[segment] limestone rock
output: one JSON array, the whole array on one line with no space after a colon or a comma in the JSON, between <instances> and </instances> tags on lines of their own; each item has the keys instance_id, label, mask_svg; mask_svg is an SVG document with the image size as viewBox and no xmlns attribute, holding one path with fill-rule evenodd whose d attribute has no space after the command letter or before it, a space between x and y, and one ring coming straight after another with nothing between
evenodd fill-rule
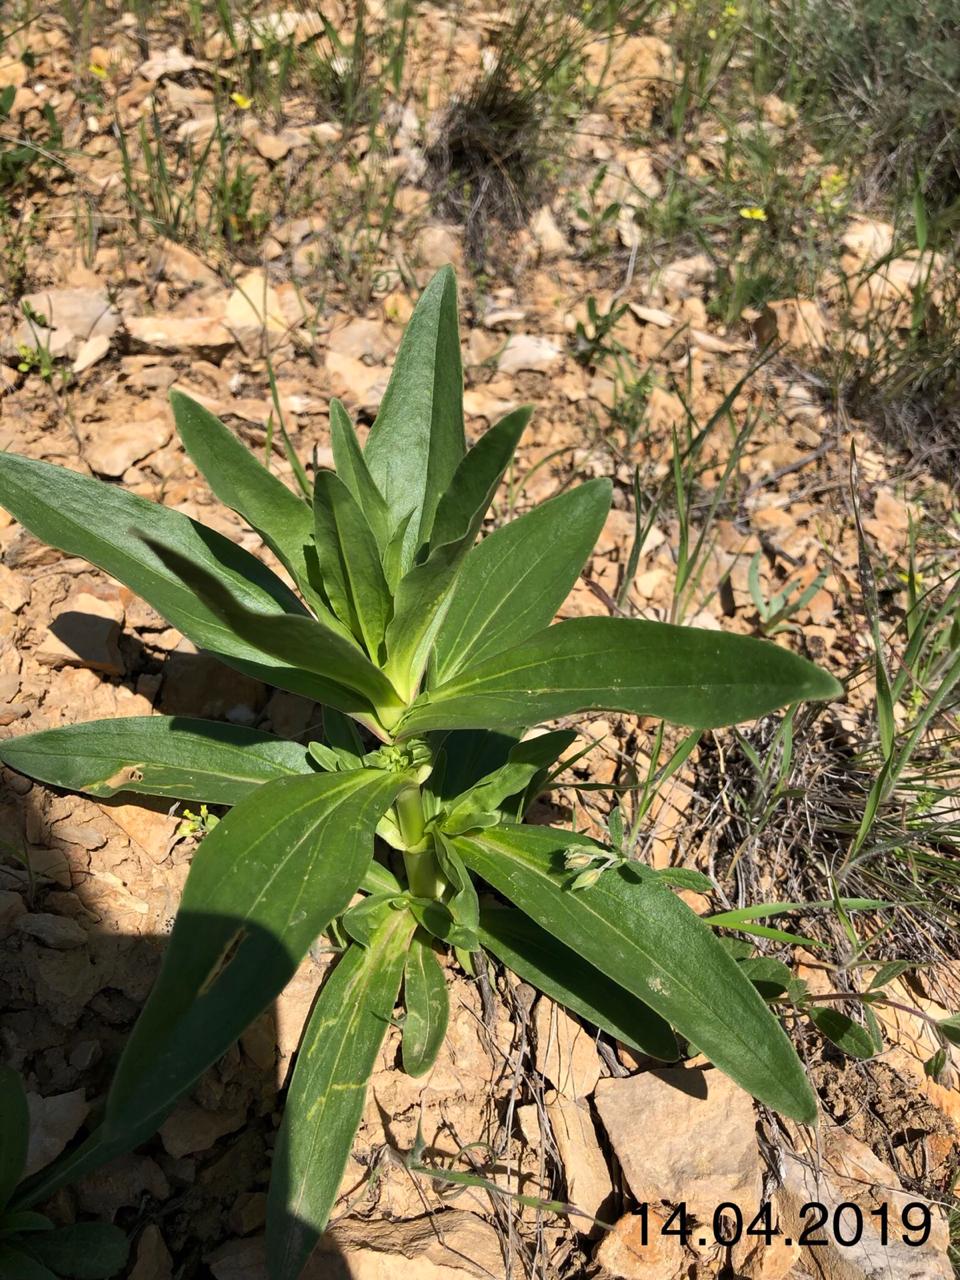
<instances>
[{"instance_id":1,"label":"limestone rock","mask_svg":"<svg viewBox=\"0 0 960 1280\"><path fill-rule=\"evenodd\" d=\"M816 352L824 349L827 344L826 328L817 303L807 299L787 299L768 303L754 324L754 333L762 347L772 343L794 352Z\"/></svg>"},{"instance_id":2,"label":"limestone rock","mask_svg":"<svg viewBox=\"0 0 960 1280\"><path fill-rule=\"evenodd\" d=\"M504 374L512 374L522 371L546 372L554 368L561 358L561 351L553 342L542 336L526 334L517 334L510 337L507 341L497 360L498 369Z\"/></svg>"},{"instance_id":3,"label":"limestone rock","mask_svg":"<svg viewBox=\"0 0 960 1280\"><path fill-rule=\"evenodd\" d=\"M600 1147L590 1110L587 1105L558 1095L548 1095L545 1100L546 1110L564 1173L567 1200L585 1213L603 1219L605 1205L613 1191L609 1169ZM575 1225L578 1230L585 1231L590 1224L581 1219L575 1219Z\"/></svg>"},{"instance_id":4,"label":"limestone rock","mask_svg":"<svg viewBox=\"0 0 960 1280\"><path fill-rule=\"evenodd\" d=\"M327 337L328 350L357 359L368 359L375 363L381 363L393 353L395 345L388 334L383 322L362 318L357 318L342 326L333 329Z\"/></svg>"},{"instance_id":5,"label":"limestone rock","mask_svg":"<svg viewBox=\"0 0 960 1280\"><path fill-rule=\"evenodd\" d=\"M369 1223L348 1221L325 1236L304 1272L302 1280L324 1280L334 1273L350 1280L499 1280L506 1275L497 1233L490 1225L469 1212L451 1210L406 1221L378 1223L374 1231ZM332 1273L334 1264L341 1270Z\"/></svg>"},{"instance_id":6,"label":"limestone rock","mask_svg":"<svg viewBox=\"0 0 960 1280\"><path fill-rule=\"evenodd\" d=\"M262 269L249 272L240 279L228 299L224 314L224 322L230 330L258 332L265 329L272 334L283 334L288 326L283 311L280 297L275 287L270 284Z\"/></svg>"},{"instance_id":7,"label":"limestone rock","mask_svg":"<svg viewBox=\"0 0 960 1280\"><path fill-rule=\"evenodd\" d=\"M447 226L436 225L423 228L417 239L415 253L421 265L434 270L451 263L455 268L459 268L462 262L463 253L458 230Z\"/></svg>"},{"instance_id":8,"label":"limestone rock","mask_svg":"<svg viewBox=\"0 0 960 1280\"><path fill-rule=\"evenodd\" d=\"M176 1158L209 1149L222 1137L239 1129L246 1119L245 1110L222 1110L210 1111L188 1100L180 1102L158 1131L166 1153Z\"/></svg>"},{"instance_id":9,"label":"limestone rock","mask_svg":"<svg viewBox=\"0 0 960 1280\"><path fill-rule=\"evenodd\" d=\"M617 1222L613 1231L604 1237L597 1251L596 1259L613 1280L679 1280L689 1274L689 1264L686 1253L678 1236L663 1235L660 1229L666 1220L648 1208L646 1242L644 1241L643 1220L640 1214L627 1215Z\"/></svg>"},{"instance_id":10,"label":"limestone rock","mask_svg":"<svg viewBox=\"0 0 960 1280\"><path fill-rule=\"evenodd\" d=\"M172 434L171 424L166 417L157 416L144 421L119 420L95 424L84 447L85 458L93 471L101 476L120 477L127 469L168 443Z\"/></svg>"},{"instance_id":11,"label":"limestone rock","mask_svg":"<svg viewBox=\"0 0 960 1280\"><path fill-rule=\"evenodd\" d=\"M118 644L123 611L119 604L105 601L87 592L78 592L68 597L38 645L36 656L40 662L53 666L79 666L111 675L122 675L124 667Z\"/></svg>"},{"instance_id":12,"label":"limestone rock","mask_svg":"<svg viewBox=\"0 0 960 1280\"><path fill-rule=\"evenodd\" d=\"M203 355L217 363L234 346L234 338L226 327L218 320L208 317L163 316L131 317L126 320L126 327L133 346L140 350L172 354L185 353L192 355Z\"/></svg>"},{"instance_id":13,"label":"limestone rock","mask_svg":"<svg viewBox=\"0 0 960 1280\"><path fill-rule=\"evenodd\" d=\"M92 337L101 335L110 340L119 326L119 316L105 292L97 288L80 287L42 290L21 298L21 310L25 309L44 320L46 325L41 326L38 321L25 318L11 339L3 343L5 354L16 353L20 345L32 348L42 347L55 355L76 356L82 344Z\"/></svg>"},{"instance_id":14,"label":"limestone rock","mask_svg":"<svg viewBox=\"0 0 960 1280\"><path fill-rule=\"evenodd\" d=\"M634 1197L641 1202L685 1202L689 1213L710 1221L717 1203L734 1202L752 1217L761 1197L761 1164L756 1141L754 1105L749 1095L716 1068L677 1067L653 1070L625 1079L603 1079L593 1095L603 1124Z\"/></svg>"},{"instance_id":15,"label":"limestone rock","mask_svg":"<svg viewBox=\"0 0 960 1280\"><path fill-rule=\"evenodd\" d=\"M58 950L69 950L82 945L87 941L87 933L75 919L50 913L31 913L22 916L18 921L19 930L40 941L43 945Z\"/></svg>"},{"instance_id":16,"label":"limestone rock","mask_svg":"<svg viewBox=\"0 0 960 1280\"><path fill-rule=\"evenodd\" d=\"M552 1084L559 1094L570 1099L585 1098L591 1094L600 1078L601 1064L591 1033L561 1007L546 997L541 997L537 1005L534 1022L536 1040L535 1051L535 1063L537 1071Z\"/></svg>"},{"instance_id":17,"label":"limestone rock","mask_svg":"<svg viewBox=\"0 0 960 1280\"><path fill-rule=\"evenodd\" d=\"M205 651L198 651L192 643L183 639L169 656L164 667L160 709L165 713L228 719L236 723L251 723L266 701L266 688L253 678L233 670Z\"/></svg>"},{"instance_id":18,"label":"limestone rock","mask_svg":"<svg viewBox=\"0 0 960 1280\"><path fill-rule=\"evenodd\" d=\"M0 606L7 609L12 613L17 613L28 601L30 597L30 590L24 578L13 570L4 565L0 565Z\"/></svg>"},{"instance_id":19,"label":"limestone rock","mask_svg":"<svg viewBox=\"0 0 960 1280\"><path fill-rule=\"evenodd\" d=\"M821 1125L817 1143L806 1142L796 1126L788 1125L794 1148L782 1151L784 1184L776 1195L783 1234L795 1239L809 1217L801 1213L803 1205L814 1201L827 1207L830 1223L839 1204L857 1204L862 1211L863 1232L856 1246L846 1247L833 1243L832 1229L818 1233L828 1244L801 1250L801 1266L824 1280L884 1280L895 1275L899 1280L951 1280L954 1274L948 1255L949 1233L946 1221L937 1206L932 1206L932 1229L926 1244L914 1247L903 1242L901 1229L892 1229L907 1203L925 1203L918 1194L901 1192L896 1173L880 1161L869 1148L838 1126ZM879 1219L871 1213L886 1204L891 1229L885 1242L880 1242ZM855 1222L852 1210L846 1209L843 1230L851 1231Z\"/></svg>"},{"instance_id":20,"label":"limestone rock","mask_svg":"<svg viewBox=\"0 0 960 1280\"><path fill-rule=\"evenodd\" d=\"M27 1095L30 1121L29 1140L25 1171L26 1177L43 1168L59 1156L77 1132L90 1109L82 1088L70 1092L45 1098L33 1093Z\"/></svg>"},{"instance_id":21,"label":"limestone rock","mask_svg":"<svg viewBox=\"0 0 960 1280\"><path fill-rule=\"evenodd\" d=\"M95 334L81 344L76 354L72 367L74 373L81 373L105 357L110 349L110 338L105 334Z\"/></svg>"},{"instance_id":22,"label":"limestone rock","mask_svg":"<svg viewBox=\"0 0 960 1280\"><path fill-rule=\"evenodd\" d=\"M558 226L552 209L545 205L538 210L531 220L531 230L539 248L542 258L547 259L561 257L570 253L571 248L566 238Z\"/></svg>"},{"instance_id":23,"label":"limestone rock","mask_svg":"<svg viewBox=\"0 0 960 1280\"><path fill-rule=\"evenodd\" d=\"M141 1235L136 1248L135 1262L129 1280L172 1280L173 1272L172 1258L159 1229L155 1224L149 1224Z\"/></svg>"}]
</instances>

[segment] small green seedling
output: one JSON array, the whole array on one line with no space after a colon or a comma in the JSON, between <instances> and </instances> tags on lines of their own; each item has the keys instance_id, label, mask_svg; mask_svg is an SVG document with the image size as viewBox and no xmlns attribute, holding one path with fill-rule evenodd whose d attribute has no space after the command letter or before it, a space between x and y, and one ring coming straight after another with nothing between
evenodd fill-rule
<instances>
[{"instance_id":1,"label":"small green seedling","mask_svg":"<svg viewBox=\"0 0 960 1280\"><path fill-rule=\"evenodd\" d=\"M0 1067L0 1278L11 1280L107 1280L119 1274L126 1264L129 1250L127 1238L120 1229L110 1224L85 1222L59 1227L43 1214L9 1206L26 1167L28 1148L29 1113L23 1083L17 1072L8 1067Z\"/></svg>"},{"instance_id":2,"label":"small green seedling","mask_svg":"<svg viewBox=\"0 0 960 1280\"><path fill-rule=\"evenodd\" d=\"M178 716L106 720L0 742L3 762L45 782L99 796L128 792L232 808L202 841L194 858L160 975L119 1062L99 1128L57 1171L60 1182L152 1134L175 1103L279 994L319 935L329 930L348 943L322 989L303 1036L274 1154L266 1233L272 1280L297 1278L334 1204L380 1046L402 990L402 1066L415 1077L428 1071L443 1041L449 1013L441 951L463 958L485 951L573 1011L634 1049L668 1062L679 1056L676 1032L759 1099L802 1122L816 1118L815 1096L784 1030L713 930L682 902L668 879L573 832L523 824L524 811L575 735L562 729L527 738L528 728L590 709L618 710L702 729L750 719L799 700L835 697L841 688L830 675L769 641L638 620L595 616L553 623L605 523L612 489L599 478L564 493L477 541L482 523L530 416L527 408L510 413L466 450L455 278L446 268L426 287L404 335L378 416L363 449L340 402L329 408L334 470L315 470L311 503L293 493L204 408L175 392L172 407L184 446L217 495L259 532L299 590L209 527L113 486L13 453L0 455L0 502L34 534L71 555L82 555L136 591L187 637L241 672L324 704L325 740L302 745L247 728ZM57 1183L49 1178L26 1192L35 1202Z\"/></svg>"}]
</instances>

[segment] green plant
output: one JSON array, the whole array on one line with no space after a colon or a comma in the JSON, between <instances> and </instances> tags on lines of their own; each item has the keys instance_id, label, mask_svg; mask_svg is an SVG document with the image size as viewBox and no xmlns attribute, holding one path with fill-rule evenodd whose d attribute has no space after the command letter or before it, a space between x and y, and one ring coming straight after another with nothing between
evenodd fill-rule
<instances>
[{"instance_id":1,"label":"green plant","mask_svg":"<svg viewBox=\"0 0 960 1280\"><path fill-rule=\"evenodd\" d=\"M805 588L799 579L790 579L778 590L766 597L760 580L760 567L764 552L759 550L752 557L748 574L748 585L751 598L757 611L760 629L763 635L771 636L783 631L798 628L790 620L810 602L821 588L827 577L826 571L822 571Z\"/></svg>"},{"instance_id":2,"label":"green plant","mask_svg":"<svg viewBox=\"0 0 960 1280\"><path fill-rule=\"evenodd\" d=\"M15 1280L108 1280L119 1273L126 1264L129 1248L127 1238L119 1228L110 1224L83 1222L57 1228L48 1217L36 1212L9 1207L23 1174L27 1159L29 1119L27 1100L22 1080L16 1071L0 1065L0 1275Z\"/></svg>"},{"instance_id":3,"label":"green plant","mask_svg":"<svg viewBox=\"0 0 960 1280\"><path fill-rule=\"evenodd\" d=\"M161 974L119 1062L98 1131L21 1197L25 1208L71 1176L148 1136L180 1097L281 990L319 934L330 929L347 944L319 997L302 1040L274 1158L268 1217L268 1260L273 1280L296 1278L334 1203L376 1056L403 985L402 1060L411 1075L428 1071L444 1037L449 1009L437 948L448 945L469 970L485 950L569 1008L638 1050L672 1061L679 1052L674 1030L766 1103L804 1122L817 1114L814 1095L786 1034L712 930L671 891L667 877L580 834L523 824L524 809L575 735L565 730L524 739L528 726L590 708L618 709L703 729L757 716L779 705L839 694L838 682L803 659L761 640L629 619L581 618L550 625L604 524L612 494L606 480L590 480L473 543L530 415L513 411L465 451L455 280L446 268L427 287L405 332L387 391L363 452L341 403L330 404L334 470L314 473L310 506L261 466L217 419L181 393L172 400L183 444L219 498L242 514L286 566L304 601L258 560L205 526L112 486L14 454L0 455L0 500L34 534L124 580L196 643L245 672L325 704L325 739L305 746L227 724L157 716L80 724L2 742L0 759L46 782L106 797L124 791L234 807L203 839L191 868ZM491 905L484 884L512 905Z\"/></svg>"}]
</instances>

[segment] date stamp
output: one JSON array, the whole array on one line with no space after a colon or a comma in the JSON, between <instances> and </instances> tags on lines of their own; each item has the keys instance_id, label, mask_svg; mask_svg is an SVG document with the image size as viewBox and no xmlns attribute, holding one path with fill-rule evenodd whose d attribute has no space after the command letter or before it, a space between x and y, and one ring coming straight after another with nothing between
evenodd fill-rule
<instances>
[{"instance_id":1,"label":"date stamp","mask_svg":"<svg viewBox=\"0 0 960 1280\"><path fill-rule=\"evenodd\" d=\"M769 1245L776 1238L788 1247L794 1244L809 1248L828 1246L853 1247L859 1244L867 1227L883 1247L895 1242L917 1247L924 1245L930 1236L933 1221L931 1205L920 1201L909 1202L893 1212L888 1204L866 1211L854 1201L844 1201L832 1206L813 1201L801 1205L798 1222L792 1234L786 1234L774 1217L772 1205L764 1202L749 1222L740 1206L732 1202L721 1203L715 1209L709 1224L694 1218L683 1203L678 1204L666 1219L651 1219L648 1203L639 1204L641 1246L649 1245L656 1235L677 1237L684 1246L733 1245L745 1238L759 1238Z\"/></svg>"}]
</instances>

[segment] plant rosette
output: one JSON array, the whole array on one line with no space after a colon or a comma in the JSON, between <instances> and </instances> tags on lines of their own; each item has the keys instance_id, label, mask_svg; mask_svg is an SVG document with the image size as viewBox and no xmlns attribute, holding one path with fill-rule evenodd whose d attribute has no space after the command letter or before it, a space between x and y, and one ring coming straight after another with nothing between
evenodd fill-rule
<instances>
[{"instance_id":1,"label":"plant rosette","mask_svg":"<svg viewBox=\"0 0 960 1280\"><path fill-rule=\"evenodd\" d=\"M331 928L345 945L314 1006L298 1054L273 1160L266 1247L271 1280L295 1280L329 1217L347 1160L380 1044L402 998L402 1062L413 1076L428 1071L442 1043L449 1014L440 951L451 946L462 960L482 950L617 1040L665 1062L678 1058L677 1034L769 1106L803 1122L816 1118L815 1097L788 1036L728 947L671 889L670 880L571 831L526 825L522 816L575 735L564 730L523 737L545 721L590 710L622 711L701 729L733 724L803 700L837 697L842 689L829 674L772 642L642 620L595 617L553 622L605 524L612 487L598 478L565 492L478 540L481 525L531 414L511 412L466 449L455 277L445 268L426 287L406 329L382 403L364 449L341 403L329 407L334 470L319 470L295 493L256 460L221 422L182 393L171 398L183 445L219 499L239 513L283 564L297 591L256 558L205 525L108 484L12 453L0 454L0 503L33 534L68 554L84 557L139 594L187 638L241 672L324 704L324 738L303 745L248 728L178 716L106 720L37 733L0 742L3 763L46 783L103 797L125 792L230 808L218 823L205 822L159 977L120 1059L99 1126L81 1147L18 1193L25 1208L71 1177L150 1136L176 1102L278 995L318 936Z\"/></svg>"}]
</instances>

